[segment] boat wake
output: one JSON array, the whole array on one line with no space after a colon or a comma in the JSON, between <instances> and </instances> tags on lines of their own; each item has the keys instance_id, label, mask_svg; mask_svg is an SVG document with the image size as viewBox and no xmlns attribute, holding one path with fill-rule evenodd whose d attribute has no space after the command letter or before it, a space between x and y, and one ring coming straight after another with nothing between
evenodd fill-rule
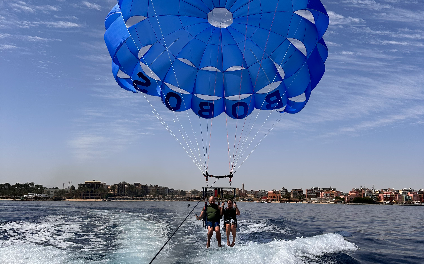
<instances>
[{"instance_id":1,"label":"boat wake","mask_svg":"<svg viewBox=\"0 0 424 264\"><path fill-rule=\"evenodd\" d=\"M193 263L199 262L204 263L253 263L305 263L318 262L321 257L332 254L343 253L349 251L355 251L357 248L355 244L347 241L339 234L331 233L312 237L303 237L292 240L276 240L266 243L248 242L244 244L240 244L228 250L219 250L205 251L204 255L197 258Z\"/></svg>"},{"instance_id":2,"label":"boat wake","mask_svg":"<svg viewBox=\"0 0 424 264\"><path fill-rule=\"evenodd\" d=\"M51 215L32 220L13 221L0 223L0 263L14 264L21 263L148 263L158 251L181 220L171 213L167 212L158 213L138 212L132 212L117 210L96 210L88 209L77 215ZM225 232L221 232L223 248L218 248L215 237L211 241L212 248L205 249L206 237L206 231L200 222L191 219L179 230L177 234L160 254L154 263L215 263L219 264L234 263L355 263L355 261L343 261L343 257L352 260L347 252L357 250L357 246L344 238L341 234L331 233L309 237L298 237L298 231L284 220L240 220L235 247L226 247L226 241Z\"/></svg>"}]
</instances>

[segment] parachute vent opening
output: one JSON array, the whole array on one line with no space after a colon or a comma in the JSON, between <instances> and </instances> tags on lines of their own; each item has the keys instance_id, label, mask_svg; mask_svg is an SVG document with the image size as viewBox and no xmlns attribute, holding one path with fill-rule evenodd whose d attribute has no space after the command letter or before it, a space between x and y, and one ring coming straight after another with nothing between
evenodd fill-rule
<instances>
[{"instance_id":1,"label":"parachute vent opening","mask_svg":"<svg viewBox=\"0 0 424 264\"><path fill-rule=\"evenodd\" d=\"M294 46L301 52L306 56L307 56L307 53L305 45L300 40L292 38L287 38L291 43Z\"/></svg>"},{"instance_id":2,"label":"parachute vent opening","mask_svg":"<svg viewBox=\"0 0 424 264\"><path fill-rule=\"evenodd\" d=\"M184 58L179 58L177 59L184 63L192 67L196 68L196 66L190 61Z\"/></svg>"},{"instance_id":3,"label":"parachute vent opening","mask_svg":"<svg viewBox=\"0 0 424 264\"><path fill-rule=\"evenodd\" d=\"M232 13L225 8L215 8L210 12L208 14L208 22L213 26L219 28L226 28L230 26L233 22L233 17Z\"/></svg>"},{"instance_id":4,"label":"parachute vent opening","mask_svg":"<svg viewBox=\"0 0 424 264\"><path fill-rule=\"evenodd\" d=\"M285 72L283 68L278 64L275 62L274 63L274 64L281 78L284 79L285 77Z\"/></svg>"},{"instance_id":5,"label":"parachute vent opening","mask_svg":"<svg viewBox=\"0 0 424 264\"><path fill-rule=\"evenodd\" d=\"M265 94L270 92L276 89L277 88L278 88L282 81L277 81L279 82L274 82L268 85L261 89L256 93L260 94Z\"/></svg>"},{"instance_id":6,"label":"parachute vent opening","mask_svg":"<svg viewBox=\"0 0 424 264\"><path fill-rule=\"evenodd\" d=\"M285 108L286 110L287 105L284 105L283 107L277 110L277 112L282 113L284 113Z\"/></svg>"},{"instance_id":7,"label":"parachute vent opening","mask_svg":"<svg viewBox=\"0 0 424 264\"><path fill-rule=\"evenodd\" d=\"M161 81L159 77L145 64L140 62L140 65L145 74L149 77L157 81Z\"/></svg>"},{"instance_id":8,"label":"parachute vent opening","mask_svg":"<svg viewBox=\"0 0 424 264\"><path fill-rule=\"evenodd\" d=\"M186 91L171 84L164 82L165 86L166 85L172 90L178 93L185 94L190 94L190 93Z\"/></svg>"},{"instance_id":9,"label":"parachute vent opening","mask_svg":"<svg viewBox=\"0 0 424 264\"><path fill-rule=\"evenodd\" d=\"M117 74L117 77L125 79L130 79L131 77L122 71L120 69Z\"/></svg>"},{"instance_id":10,"label":"parachute vent opening","mask_svg":"<svg viewBox=\"0 0 424 264\"><path fill-rule=\"evenodd\" d=\"M240 95L235 95L226 97L226 99L235 101L240 100L242 100L251 96L251 94L242 94Z\"/></svg>"},{"instance_id":11,"label":"parachute vent opening","mask_svg":"<svg viewBox=\"0 0 424 264\"><path fill-rule=\"evenodd\" d=\"M127 28L128 28L146 19L146 17L142 16L133 16L131 17L127 20L125 24L126 24Z\"/></svg>"},{"instance_id":12,"label":"parachute vent opening","mask_svg":"<svg viewBox=\"0 0 424 264\"><path fill-rule=\"evenodd\" d=\"M142 58L150 49L152 46L153 45L148 45L143 47L139 50L138 57L138 58Z\"/></svg>"},{"instance_id":13,"label":"parachute vent opening","mask_svg":"<svg viewBox=\"0 0 424 264\"><path fill-rule=\"evenodd\" d=\"M195 94L195 96L203 100L211 101L215 101L221 99L221 97L209 95L197 94Z\"/></svg>"},{"instance_id":14,"label":"parachute vent opening","mask_svg":"<svg viewBox=\"0 0 424 264\"><path fill-rule=\"evenodd\" d=\"M308 20L312 23L315 24L315 20L313 14L308 10L298 10L294 12L296 14Z\"/></svg>"},{"instance_id":15,"label":"parachute vent opening","mask_svg":"<svg viewBox=\"0 0 424 264\"><path fill-rule=\"evenodd\" d=\"M210 66L208 66L201 69L202 70L216 72L221 72L218 68Z\"/></svg>"},{"instance_id":16,"label":"parachute vent opening","mask_svg":"<svg viewBox=\"0 0 424 264\"><path fill-rule=\"evenodd\" d=\"M306 101L306 97L304 92L303 94L290 98L287 98L291 101L296 102L304 102Z\"/></svg>"},{"instance_id":17,"label":"parachute vent opening","mask_svg":"<svg viewBox=\"0 0 424 264\"><path fill-rule=\"evenodd\" d=\"M244 67L240 66L233 66L229 68L225 71L228 72L237 71L245 69Z\"/></svg>"}]
</instances>

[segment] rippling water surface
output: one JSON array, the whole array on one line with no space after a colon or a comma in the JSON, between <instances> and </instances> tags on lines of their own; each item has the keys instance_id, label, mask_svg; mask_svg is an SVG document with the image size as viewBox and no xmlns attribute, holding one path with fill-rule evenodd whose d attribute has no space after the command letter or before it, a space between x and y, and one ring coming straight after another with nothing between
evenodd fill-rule
<instances>
[{"instance_id":1,"label":"rippling water surface","mask_svg":"<svg viewBox=\"0 0 424 264\"><path fill-rule=\"evenodd\" d=\"M290 204L275 204L243 203L237 203L241 211L236 246L232 248L228 247L218 248L214 237L211 248L205 249L206 233L201 221L195 221L193 215L188 219L153 263L411 263L424 263L424 206L411 207L401 206ZM149 263L175 229L191 210L197 202L32 202L0 201L0 263ZM202 202L194 211L200 214ZM222 232L224 246L226 243L225 236Z\"/></svg>"}]
</instances>

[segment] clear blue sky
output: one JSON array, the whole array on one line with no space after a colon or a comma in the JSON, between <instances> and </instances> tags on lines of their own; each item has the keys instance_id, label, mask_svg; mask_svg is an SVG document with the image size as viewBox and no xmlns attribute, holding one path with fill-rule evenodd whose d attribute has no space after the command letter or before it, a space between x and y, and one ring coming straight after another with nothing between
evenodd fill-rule
<instances>
[{"instance_id":1,"label":"clear blue sky","mask_svg":"<svg viewBox=\"0 0 424 264\"><path fill-rule=\"evenodd\" d=\"M110 184L122 181L162 185L182 189L200 189L204 184L204 178L183 149L152 114L150 106L142 95L125 91L116 84L111 73L111 60L103 40L105 16L117 1L90 1L35 0L31 1L1 1L0 7L0 183L34 182L48 186L76 185L86 180L96 179ZM235 188L245 184L246 189L266 189L324 187L331 186L343 191L362 186L381 188L424 188L424 5L418 0L322 0L330 16L330 25L324 37L330 51L324 77L313 92L309 103L300 113L293 115L286 114L237 172L233 180ZM209 163L210 174L228 173L228 158L225 119L223 115L214 120ZM176 117L165 109L157 100L149 98L163 117L178 134L173 121ZM183 125L191 132L187 119L180 118ZM217 185L228 185L225 179ZM273 122L265 124L264 132ZM230 128L230 137L235 137Z\"/></svg>"}]
</instances>

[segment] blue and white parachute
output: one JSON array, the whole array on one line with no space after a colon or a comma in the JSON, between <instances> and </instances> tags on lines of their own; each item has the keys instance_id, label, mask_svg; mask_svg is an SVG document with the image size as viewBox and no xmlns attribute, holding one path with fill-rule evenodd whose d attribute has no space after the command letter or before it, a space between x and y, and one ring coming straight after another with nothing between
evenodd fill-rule
<instances>
[{"instance_id":1,"label":"blue and white parachute","mask_svg":"<svg viewBox=\"0 0 424 264\"><path fill-rule=\"evenodd\" d=\"M328 50L323 38L329 23L329 17L320 0L119 0L117 5L111 10L105 21L106 30L104 38L112 60L112 71L116 81L124 89L160 97L164 105L172 111L185 111L191 109L196 115L207 119L215 117L224 112L231 118L241 119L251 114L254 109L267 110L276 110L280 112L296 113L302 110L324 73Z\"/></svg>"}]
</instances>

